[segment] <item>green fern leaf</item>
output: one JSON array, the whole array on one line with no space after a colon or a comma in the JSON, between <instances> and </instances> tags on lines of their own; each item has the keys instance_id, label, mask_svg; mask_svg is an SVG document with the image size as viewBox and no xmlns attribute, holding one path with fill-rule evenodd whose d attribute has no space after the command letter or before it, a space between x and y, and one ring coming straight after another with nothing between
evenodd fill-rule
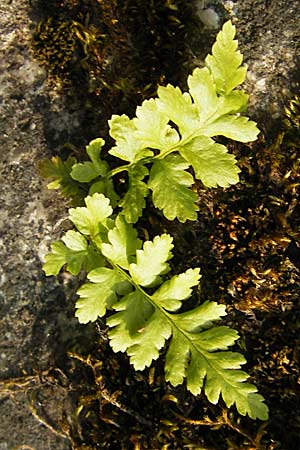
<instances>
[{"instance_id":1,"label":"green fern leaf","mask_svg":"<svg viewBox=\"0 0 300 450\"><path fill-rule=\"evenodd\" d=\"M175 129L168 125L169 118L158 109L157 102L153 99L143 101L142 105L137 107L136 112L136 118L133 119L136 129L135 135L140 142L143 148L149 147L151 148L165 151L174 146L179 140L179 136Z\"/></svg>"},{"instance_id":2,"label":"green fern leaf","mask_svg":"<svg viewBox=\"0 0 300 450\"><path fill-rule=\"evenodd\" d=\"M111 309L113 305L117 300L117 293L124 293L124 288L127 292L132 288L126 280L117 270L102 267L92 271L87 275L90 282L82 285L77 292L80 298L76 303L76 316L80 323L88 323L89 321L94 322L99 317L103 317L106 313L107 309Z\"/></svg>"},{"instance_id":3,"label":"green fern leaf","mask_svg":"<svg viewBox=\"0 0 300 450\"><path fill-rule=\"evenodd\" d=\"M212 55L208 55L205 60L205 64L209 69L215 81L218 93L227 94L244 81L246 76L246 66L242 66L243 58L242 54L237 50L238 42L234 39L236 32L235 28L229 20L223 26L222 30L218 33L216 41L212 48Z\"/></svg>"},{"instance_id":4,"label":"green fern leaf","mask_svg":"<svg viewBox=\"0 0 300 450\"><path fill-rule=\"evenodd\" d=\"M200 275L200 271L197 267L196 269L189 269L184 273L174 276L169 280L164 282L158 290L153 294L152 299L154 299L157 304L169 311L175 311L181 307L182 301L190 297L192 293L192 287L199 285Z\"/></svg>"},{"instance_id":5,"label":"green fern leaf","mask_svg":"<svg viewBox=\"0 0 300 450\"><path fill-rule=\"evenodd\" d=\"M218 115L221 116L238 113L245 111L248 103L249 97L250 96L241 90L235 90L226 95L219 96Z\"/></svg>"},{"instance_id":6,"label":"green fern leaf","mask_svg":"<svg viewBox=\"0 0 300 450\"><path fill-rule=\"evenodd\" d=\"M222 116L230 114L238 113L245 110L248 100L248 95L240 90L233 91L225 95L218 95L213 77L207 68L196 68L188 78L189 91L195 103L198 114L198 122L200 119L201 128L199 128L199 122L195 129L198 130L197 134L201 133L203 129L205 130L207 125L213 122Z\"/></svg>"},{"instance_id":7,"label":"green fern leaf","mask_svg":"<svg viewBox=\"0 0 300 450\"><path fill-rule=\"evenodd\" d=\"M227 148L220 144L216 143L211 139L205 136L198 136L179 149L181 156L193 167L195 174L195 178L202 181L203 184L208 187L218 187L216 186L226 187L239 181L238 175L240 170L236 164L235 157L227 152Z\"/></svg>"},{"instance_id":8,"label":"green fern leaf","mask_svg":"<svg viewBox=\"0 0 300 450\"><path fill-rule=\"evenodd\" d=\"M130 357L130 361L136 370L143 370L151 365L151 363L159 357L159 350L163 348L167 339L172 335L172 329L169 323L161 312L157 309L156 309L146 323L144 327L139 330L134 336L132 340L131 346L127 349L127 353Z\"/></svg>"},{"instance_id":9,"label":"green fern leaf","mask_svg":"<svg viewBox=\"0 0 300 450\"><path fill-rule=\"evenodd\" d=\"M159 350L164 346L165 342L171 335L171 326L160 311L153 308L147 299L147 296L139 292L135 291L126 296L122 301L114 305L115 310L120 311L112 316L107 320L107 324L112 328L109 332L110 343L114 351L126 351L130 357L130 361L136 370L141 370L151 365L152 361L159 357Z\"/></svg>"},{"instance_id":10,"label":"green fern leaf","mask_svg":"<svg viewBox=\"0 0 300 450\"><path fill-rule=\"evenodd\" d=\"M137 250L136 255L136 262L129 265L129 270L134 282L142 286L149 286L156 284L160 281L159 275L167 273L170 269L169 264L166 262L172 258L172 254L171 252L173 248L172 239L168 234L163 234L163 235L155 237L153 241L146 241L143 246L143 250Z\"/></svg>"},{"instance_id":11,"label":"green fern leaf","mask_svg":"<svg viewBox=\"0 0 300 450\"><path fill-rule=\"evenodd\" d=\"M258 129L255 122L251 121L246 117L239 116L227 115L219 118L213 122L207 125L203 134L207 136L211 136L222 135L226 137L237 141L244 142L250 142L256 140L259 133Z\"/></svg>"},{"instance_id":12,"label":"green fern leaf","mask_svg":"<svg viewBox=\"0 0 300 450\"><path fill-rule=\"evenodd\" d=\"M119 351L124 352L133 344L133 336L141 330L142 330L145 324L154 312L154 308L145 296L139 291L135 290L122 298L119 302L115 304L113 309L118 312L114 314L107 319L107 325L112 328L108 332L111 346L115 352Z\"/></svg>"},{"instance_id":13,"label":"green fern leaf","mask_svg":"<svg viewBox=\"0 0 300 450\"><path fill-rule=\"evenodd\" d=\"M166 340L171 336L172 330L170 322L160 309L153 307L153 301L161 307L167 306L169 310L175 310L181 305L181 301L191 296L191 288L199 283L199 269L189 269L184 273L174 277L164 283L151 298L140 290L134 291L115 304L113 310L119 311L107 320L107 324L112 328L109 332L112 348L116 351L126 351L130 357L130 361L138 371L150 365L152 361L158 358L160 349L164 346ZM172 240L169 235L158 236L152 241L145 242L143 250L137 250L137 264L130 264L130 273L135 283L142 285L151 285L157 278L157 274L164 275L169 269L167 262L171 258ZM153 262L155 254L157 262Z\"/></svg>"},{"instance_id":14,"label":"green fern leaf","mask_svg":"<svg viewBox=\"0 0 300 450\"><path fill-rule=\"evenodd\" d=\"M195 203L197 200L197 195L189 188L193 183L193 176L184 170L188 168L188 164L178 155L171 155L163 159L155 161L151 169L148 184L149 188L153 191L152 197L154 205L159 209L163 210L164 215L170 220L177 218L181 223L187 220L196 220L198 207Z\"/></svg>"},{"instance_id":15,"label":"green fern leaf","mask_svg":"<svg viewBox=\"0 0 300 450\"><path fill-rule=\"evenodd\" d=\"M114 114L109 122L110 130L110 134L112 138L116 140L117 145L110 150L109 153L123 160L130 162L134 161L136 156L141 150L141 146L139 142L135 139L135 135L136 128L132 120L130 120L128 116L124 115L120 116Z\"/></svg>"},{"instance_id":16,"label":"green fern leaf","mask_svg":"<svg viewBox=\"0 0 300 450\"><path fill-rule=\"evenodd\" d=\"M197 332L201 330L210 328L213 326L213 322L220 320L224 316L226 316L226 309L224 305L218 304L215 302L206 301L199 306L189 311L180 314L180 324L183 329L188 329L193 333ZM167 310L172 311L172 308Z\"/></svg>"},{"instance_id":17,"label":"green fern leaf","mask_svg":"<svg viewBox=\"0 0 300 450\"><path fill-rule=\"evenodd\" d=\"M141 165L136 165L128 170L129 184L128 191L120 202L119 204L122 209L122 213L124 214L125 218L128 223L136 223L138 219L142 214L142 212L145 206L145 197L147 196L149 188L148 188L147 184L142 180L147 176L149 172L145 166Z\"/></svg>"},{"instance_id":18,"label":"green fern leaf","mask_svg":"<svg viewBox=\"0 0 300 450\"><path fill-rule=\"evenodd\" d=\"M192 134L199 126L199 117L198 112L189 94L187 93L182 93L179 87L175 87L169 84L165 87L158 87L158 98L156 102L159 111L160 111L174 123L177 125L183 139Z\"/></svg>"},{"instance_id":19,"label":"green fern leaf","mask_svg":"<svg viewBox=\"0 0 300 450\"><path fill-rule=\"evenodd\" d=\"M74 180L84 183L90 182L91 181L99 176L99 174L97 170L92 162L87 161L87 162L82 163L78 163L76 164L72 167L71 176Z\"/></svg>"},{"instance_id":20,"label":"green fern leaf","mask_svg":"<svg viewBox=\"0 0 300 450\"><path fill-rule=\"evenodd\" d=\"M181 314L172 315L171 319L174 323L172 339L166 358L166 379L175 386L183 382L186 376L188 389L197 396L203 388L210 403L217 403L221 394L225 404L229 407L235 404L239 413L244 415L248 414L252 419L259 418L266 421L268 414L268 408L263 402L263 397L257 393L256 387L249 383L245 382L248 378L247 374L239 369L246 361L242 355L227 351L228 347L232 345L239 336L236 331L224 326L210 328L209 330L194 332L196 322L190 324L185 313L182 314L185 321L181 322ZM197 317L201 311L201 305L196 312ZM193 310L188 315L193 316Z\"/></svg>"},{"instance_id":21,"label":"green fern leaf","mask_svg":"<svg viewBox=\"0 0 300 450\"><path fill-rule=\"evenodd\" d=\"M89 271L104 264L103 257L90 245L88 243L84 236L73 230L69 230L62 239L63 242L54 242L51 246L52 253L45 256L45 264L43 265L43 269L46 275L57 275L60 271L66 264L66 270L75 276L82 270Z\"/></svg>"},{"instance_id":22,"label":"green fern leaf","mask_svg":"<svg viewBox=\"0 0 300 450\"><path fill-rule=\"evenodd\" d=\"M216 87L212 76L210 72L206 67L201 69L197 68L193 72L193 74L188 77L188 81L189 91L193 99L197 109L199 116L200 124L205 124L211 122L215 116L220 114L219 112L220 100L216 92ZM199 122L198 127L199 129Z\"/></svg>"},{"instance_id":23,"label":"green fern leaf","mask_svg":"<svg viewBox=\"0 0 300 450\"><path fill-rule=\"evenodd\" d=\"M110 205L109 199L108 199L102 194L95 193L93 196L86 196L85 201L86 207L70 208L69 213L70 219L76 227L82 234L91 236L94 238L102 233L106 233L108 226L108 220L107 220L113 211Z\"/></svg>"},{"instance_id":24,"label":"green fern leaf","mask_svg":"<svg viewBox=\"0 0 300 450\"><path fill-rule=\"evenodd\" d=\"M146 157L153 156L153 152L148 149L144 148L143 144L137 136L136 131L137 131L136 126L133 120L128 118L129 117L125 115L119 116L114 114L109 122L110 130L110 135L115 139L116 145L108 152L112 155L128 162L132 163L140 160Z\"/></svg>"},{"instance_id":25,"label":"green fern leaf","mask_svg":"<svg viewBox=\"0 0 300 450\"><path fill-rule=\"evenodd\" d=\"M123 216L117 216L115 223L115 227L108 232L108 237L109 243L103 243L101 247L103 255L107 258L113 263L125 269L128 269L129 263L132 259L131 256L135 254L137 249L141 248L141 241L137 237L137 231L129 224L125 220Z\"/></svg>"},{"instance_id":26,"label":"green fern leaf","mask_svg":"<svg viewBox=\"0 0 300 450\"><path fill-rule=\"evenodd\" d=\"M86 183L91 181L100 176L104 176L108 172L109 168L108 164L100 158L100 154L103 146L105 143L104 139L99 138L90 142L86 149L87 153L91 160L86 162L74 164L72 168L71 175L72 178L77 181Z\"/></svg>"}]
</instances>

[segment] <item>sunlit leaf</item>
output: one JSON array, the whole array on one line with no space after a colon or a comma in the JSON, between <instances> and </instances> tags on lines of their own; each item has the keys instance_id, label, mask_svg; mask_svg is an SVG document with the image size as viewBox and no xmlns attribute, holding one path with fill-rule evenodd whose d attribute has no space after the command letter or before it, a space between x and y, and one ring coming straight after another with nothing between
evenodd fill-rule
<instances>
[{"instance_id":1,"label":"sunlit leaf","mask_svg":"<svg viewBox=\"0 0 300 450\"><path fill-rule=\"evenodd\" d=\"M115 139L116 145L108 152L112 155L128 162L133 162L143 158L147 156L152 156L153 152L145 148L143 144L136 134L137 129L133 120L128 118L129 117L125 115L119 116L114 114L109 122L110 128L110 135Z\"/></svg>"},{"instance_id":2,"label":"sunlit leaf","mask_svg":"<svg viewBox=\"0 0 300 450\"><path fill-rule=\"evenodd\" d=\"M171 252L173 248L172 240L171 236L167 234L162 234L164 235L154 237L153 241L146 241L143 246L143 249L136 251L136 262L129 265L129 270L132 277L135 282L143 286L149 286L156 282L157 282L159 274L166 274L169 270L169 265L167 262L172 256Z\"/></svg>"},{"instance_id":3,"label":"sunlit leaf","mask_svg":"<svg viewBox=\"0 0 300 450\"><path fill-rule=\"evenodd\" d=\"M74 224L79 231L85 235L90 235L94 237L107 229L107 218L111 215L113 211L109 201L103 194L96 193L92 196L86 196L85 201L86 207L73 208L69 210L70 219Z\"/></svg>"},{"instance_id":4,"label":"sunlit leaf","mask_svg":"<svg viewBox=\"0 0 300 450\"><path fill-rule=\"evenodd\" d=\"M153 203L157 208L162 210L167 219L172 220L176 218L181 222L188 220L196 220L198 207L196 206L197 196L190 188L193 183L193 176L184 170L188 168L186 161L178 155L170 155L162 160L158 160L152 165L148 186L153 191L152 195Z\"/></svg>"},{"instance_id":5,"label":"sunlit leaf","mask_svg":"<svg viewBox=\"0 0 300 450\"><path fill-rule=\"evenodd\" d=\"M108 268L102 267L97 269L96 269L89 273L88 278L90 282L82 285L77 292L80 298L76 301L76 315L80 323L94 322L97 318L105 315L107 309L110 309L117 300L117 293L119 284L125 281L118 271Z\"/></svg>"},{"instance_id":6,"label":"sunlit leaf","mask_svg":"<svg viewBox=\"0 0 300 450\"><path fill-rule=\"evenodd\" d=\"M231 184L236 184L239 180L238 175L240 171L238 167L234 156L228 153L227 148L220 144L216 143L211 139L205 136L199 136L190 141L188 144L180 148L180 155L193 167L195 174L195 178L202 181L203 184L208 187L215 187L219 186L223 187L227 187Z\"/></svg>"},{"instance_id":7,"label":"sunlit leaf","mask_svg":"<svg viewBox=\"0 0 300 450\"><path fill-rule=\"evenodd\" d=\"M222 93L227 94L244 81L246 76L246 66L242 66L243 57L239 50L237 50L238 42L234 39L236 32L235 26L232 25L231 21L227 21L223 26L222 30L218 33L216 41L212 48L212 55L208 55L205 60L205 64L209 69L215 81L218 93Z\"/></svg>"},{"instance_id":8,"label":"sunlit leaf","mask_svg":"<svg viewBox=\"0 0 300 450\"><path fill-rule=\"evenodd\" d=\"M54 242L51 246L51 252L45 256L45 262L43 266L46 275L56 275L59 273L63 266L66 266L66 270L75 276L82 270L89 271L104 264L103 258L99 252L97 252L93 245L89 245L84 236L77 232L72 230L71 230L66 233L62 239L62 242Z\"/></svg>"},{"instance_id":9,"label":"sunlit leaf","mask_svg":"<svg viewBox=\"0 0 300 450\"><path fill-rule=\"evenodd\" d=\"M116 264L123 268L128 269L130 261L132 260L132 255L135 255L137 249L141 248L141 241L137 237L137 231L129 224L125 221L124 217L119 215L116 219L115 223L115 227L108 232L108 237L109 243L103 243L101 247L102 253L106 257L115 264Z\"/></svg>"}]
</instances>

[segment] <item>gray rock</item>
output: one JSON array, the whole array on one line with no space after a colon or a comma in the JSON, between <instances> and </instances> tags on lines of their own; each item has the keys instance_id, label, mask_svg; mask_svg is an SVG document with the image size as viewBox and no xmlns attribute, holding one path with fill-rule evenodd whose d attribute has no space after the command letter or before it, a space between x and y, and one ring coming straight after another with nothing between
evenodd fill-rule
<instances>
[{"instance_id":1,"label":"gray rock","mask_svg":"<svg viewBox=\"0 0 300 450\"><path fill-rule=\"evenodd\" d=\"M69 440L54 433L39 422L30 411L30 394L35 390L30 390L25 394L21 386L8 391L3 383L13 377L19 378L45 372L53 366L55 348L61 341L63 324L68 323L68 330L79 329L72 313L64 302L64 289L56 279L45 279L41 267L41 262L50 242L55 238L54 225L66 212L66 205L57 199L56 193L47 192L37 170L37 161L50 155L44 135L43 123L45 110L36 107L37 98L48 96L46 73L32 58L30 47L32 24L28 16L28 2L24 0L13 2L3 0L0 9L1 43L0 78L1 153L0 158L0 243L1 253L0 276L0 378L1 415L0 436L0 448L9 450L21 445L43 450L53 449L64 450L70 448ZM68 401L62 390L45 382L40 391L44 397L43 406L55 422L60 419ZM38 379L32 385L39 384Z\"/></svg>"}]
</instances>

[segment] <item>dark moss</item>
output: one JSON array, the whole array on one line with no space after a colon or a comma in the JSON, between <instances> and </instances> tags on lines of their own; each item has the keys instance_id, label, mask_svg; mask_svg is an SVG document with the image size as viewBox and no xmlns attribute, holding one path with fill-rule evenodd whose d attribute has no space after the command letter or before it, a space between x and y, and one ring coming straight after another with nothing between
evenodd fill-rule
<instances>
[{"instance_id":1,"label":"dark moss","mask_svg":"<svg viewBox=\"0 0 300 450\"><path fill-rule=\"evenodd\" d=\"M92 1L75 0L73 1L47 3L46 16L37 26L34 32L32 44L35 56L53 74L64 84L71 83L76 87L81 86L84 81L90 94L114 96L114 103L124 104L123 108L128 112L145 98L155 94L158 84L173 83L178 84L182 78L182 72L185 68L188 35L195 25L200 25L195 20L190 6L181 0L156 0L149 3L140 0ZM40 7L44 7L44 2L41 0Z\"/></svg>"}]
</instances>

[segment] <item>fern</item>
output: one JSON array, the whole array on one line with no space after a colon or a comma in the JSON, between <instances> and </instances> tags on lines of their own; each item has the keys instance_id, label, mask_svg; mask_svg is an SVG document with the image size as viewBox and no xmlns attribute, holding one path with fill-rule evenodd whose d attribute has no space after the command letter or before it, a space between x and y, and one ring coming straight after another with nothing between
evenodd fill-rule
<instances>
[{"instance_id":1,"label":"fern","mask_svg":"<svg viewBox=\"0 0 300 450\"><path fill-rule=\"evenodd\" d=\"M71 194L82 186L84 191L89 193L84 200L85 206L69 209L69 216L76 229L68 231L59 242L54 242L51 247L52 251L45 259L44 270L47 275L57 275L63 267L75 276L81 271L87 272L87 281L79 288L75 314L81 323L94 322L97 318L107 316L110 343L114 351L126 352L135 370L142 370L158 358L162 348L166 346L165 378L174 386L184 383L192 394L197 395L204 391L209 401L216 404L221 396L228 408L234 404L240 414L264 420L268 418L268 409L256 388L247 381L248 375L240 368L246 361L242 355L228 350L239 337L236 331L216 323L226 314L224 305L207 301L193 309L182 312L183 303L192 295L193 288L199 285L200 271L197 267L175 275L171 273L170 261L172 257L173 241L171 235L165 234L143 243L133 225L137 222L145 206L145 199L151 192L154 205L170 220L177 218L181 222L197 219L197 197L193 190L194 179L201 180L206 187L226 187L237 182L239 170L234 156L229 154L226 147L214 141L213 137L220 135L243 142L255 140L258 133L255 123L240 115L247 103L248 95L235 88L244 81L246 70L234 39L236 29L228 21L218 36L211 54L205 59L205 67L195 70L188 80L189 93L172 86L159 87L157 98L145 101L136 111L136 117L131 119L125 115L112 117L109 123L111 136L116 143L108 152L123 162L112 171L102 155L103 139L96 139L87 146L88 161L82 162L54 160L44 165L44 173L54 180L50 186ZM128 172L128 190L121 199L114 190L113 177L122 172Z\"/></svg>"},{"instance_id":2,"label":"fern","mask_svg":"<svg viewBox=\"0 0 300 450\"><path fill-rule=\"evenodd\" d=\"M172 257L173 244L171 236L164 234L142 244L138 238L136 230L120 214L113 220L109 200L102 194L97 193L85 199L86 206L70 209L70 219L78 231L68 231L61 241L52 245L53 252L47 256L44 269L48 275L56 275L65 263L68 272L77 273L81 267L86 268L91 255L89 248L93 249L95 267L87 275L88 282L82 285L78 291L79 298L76 303L76 315L82 324L106 315L108 310L113 311L106 320L110 330L108 334L113 350L125 352L130 356L130 361L136 370L142 370L159 357L159 351L168 344L165 366L166 379L174 386L182 383L186 379L187 389L197 396L203 388L210 402L217 403L221 394L225 404L229 407L234 404L240 414L265 420L268 414L267 406L263 402L263 398L252 384L245 382L249 376L240 369L245 360L240 354L227 351L238 338L237 332L225 326L214 325L225 314L225 307L214 302L206 302L192 310L182 313L178 312L183 302L191 296L193 287L198 285L200 278L199 268L189 269L183 273L171 276L169 262ZM77 251L78 259L74 268L73 260Z\"/></svg>"},{"instance_id":3,"label":"fern","mask_svg":"<svg viewBox=\"0 0 300 450\"><path fill-rule=\"evenodd\" d=\"M143 102L136 110L136 117L131 119L125 115L113 115L109 123L111 137L115 140L115 144L108 153L122 161L116 169L110 171L106 161L102 159L101 152L104 142L101 138L91 142L87 149L90 161L74 164L70 174L73 179L79 182L92 184L88 193L100 192L110 198L113 206L120 205L127 222L136 224L145 206L145 199L151 192L154 205L170 220L177 218L180 222L197 219L197 197L192 188L195 179L199 180L207 187L227 187L239 181L239 170L234 156L229 154L225 146L215 142L213 138L219 135L242 142L249 142L255 140L259 132L255 123L240 114L247 107L248 95L238 88L246 77L246 67L242 65L243 57L237 49L237 42L235 38L235 27L228 20L218 35L211 54L205 60L205 67L195 69L187 81L189 91L182 93L180 89L171 85L158 87L158 97ZM128 189L123 198L119 199L114 190L112 179L119 172L128 172Z\"/></svg>"}]
</instances>

